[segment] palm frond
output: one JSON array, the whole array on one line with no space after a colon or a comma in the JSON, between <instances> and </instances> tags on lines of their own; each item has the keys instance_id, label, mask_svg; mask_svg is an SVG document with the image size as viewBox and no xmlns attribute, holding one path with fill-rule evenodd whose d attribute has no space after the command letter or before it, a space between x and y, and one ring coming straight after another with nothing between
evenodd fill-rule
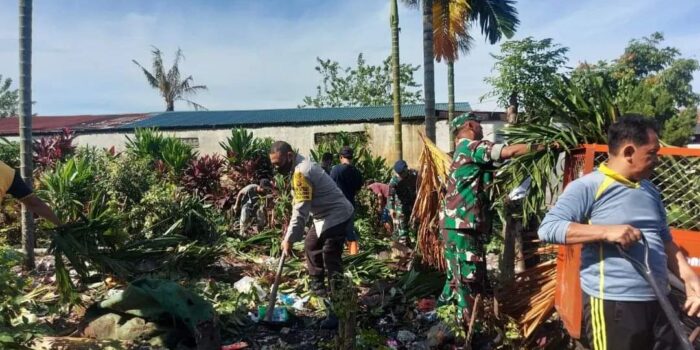
<instances>
[{"instance_id":1,"label":"palm frond","mask_svg":"<svg viewBox=\"0 0 700 350\"><path fill-rule=\"evenodd\" d=\"M514 0L471 0L470 20L479 23L481 33L485 36L487 41L494 44L501 40L504 35L507 39L513 36L519 23L518 14Z\"/></svg>"},{"instance_id":2,"label":"palm frond","mask_svg":"<svg viewBox=\"0 0 700 350\"><path fill-rule=\"evenodd\" d=\"M136 64L142 70L152 88L157 88L159 87L159 83L155 76L144 67L138 62L136 60L132 60L132 62Z\"/></svg>"}]
</instances>

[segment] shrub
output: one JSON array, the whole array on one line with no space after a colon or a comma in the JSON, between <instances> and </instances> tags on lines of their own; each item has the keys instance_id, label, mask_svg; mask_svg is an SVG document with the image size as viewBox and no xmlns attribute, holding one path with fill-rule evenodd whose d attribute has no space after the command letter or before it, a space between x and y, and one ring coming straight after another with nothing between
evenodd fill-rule
<instances>
[{"instance_id":1,"label":"shrub","mask_svg":"<svg viewBox=\"0 0 700 350\"><path fill-rule=\"evenodd\" d=\"M38 191L38 195L49 203L59 218L64 222L77 219L83 211L84 204L91 198L91 191L94 187L94 170L91 165L85 158L72 158L63 163L58 163L54 169L49 171L44 172L40 179L40 188Z\"/></svg>"},{"instance_id":2,"label":"shrub","mask_svg":"<svg viewBox=\"0 0 700 350\"><path fill-rule=\"evenodd\" d=\"M74 154L76 147L73 143L74 137L74 133L68 129L64 128L61 134L42 138L34 142L33 146L34 158L33 160L38 170L43 170L55 166L56 163L64 160L68 157Z\"/></svg>"},{"instance_id":3,"label":"shrub","mask_svg":"<svg viewBox=\"0 0 700 350\"><path fill-rule=\"evenodd\" d=\"M127 207L140 202L144 194L156 181L155 175L148 160L140 158L134 155L127 154L119 157L109 164L104 181L101 185L114 200L123 208Z\"/></svg>"},{"instance_id":4,"label":"shrub","mask_svg":"<svg viewBox=\"0 0 700 350\"><path fill-rule=\"evenodd\" d=\"M189 163L188 167L185 170L181 182L184 188L191 194L200 197L198 198L214 199L221 190L220 181L224 167L224 161L219 155L207 155L195 159Z\"/></svg>"},{"instance_id":5,"label":"shrub","mask_svg":"<svg viewBox=\"0 0 700 350\"><path fill-rule=\"evenodd\" d=\"M261 157L267 157L273 140L268 138L260 138L254 137L252 133L242 128L232 129L230 138L229 136L225 142L220 142L220 145L226 153L230 165L240 165L245 161L258 159Z\"/></svg>"},{"instance_id":6,"label":"shrub","mask_svg":"<svg viewBox=\"0 0 700 350\"><path fill-rule=\"evenodd\" d=\"M127 137L126 148L128 153L142 159L146 159L152 163L162 162L174 176L178 175L196 155L196 153L191 146L186 144L177 138L165 136L155 129L136 129L134 135L134 139Z\"/></svg>"},{"instance_id":7,"label":"shrub","mask_svg":"<svg viewBox=\"0 0 700 350\"><path fill-rule=\"evenodd\" d=\"M20 147L18 142L8 141L7 139L0 137L0 161L4 162L11 167L16 168L20 167L20 158L19 160Z\"/></svg>"}]
</instances>

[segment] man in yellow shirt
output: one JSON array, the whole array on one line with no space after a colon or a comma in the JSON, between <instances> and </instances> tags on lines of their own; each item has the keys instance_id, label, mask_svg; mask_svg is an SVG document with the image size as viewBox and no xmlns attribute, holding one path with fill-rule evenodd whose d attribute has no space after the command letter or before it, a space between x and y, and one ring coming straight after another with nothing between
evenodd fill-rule
<instances>
[{"instance_id":1,"label":"man in yellow shirt","mask_svg":"<svg viewBox=\"0 0 700 350\"><path fill-rule=\"evenodd\" d=\"M26 206L27 210L46 219L58 227L61 223L60 220L49 206L43 201L34 195L28 185L22 179L18 171L12 168L0 160L0 201L7 194L11 195Z\"/></svg>"}]
</instances>

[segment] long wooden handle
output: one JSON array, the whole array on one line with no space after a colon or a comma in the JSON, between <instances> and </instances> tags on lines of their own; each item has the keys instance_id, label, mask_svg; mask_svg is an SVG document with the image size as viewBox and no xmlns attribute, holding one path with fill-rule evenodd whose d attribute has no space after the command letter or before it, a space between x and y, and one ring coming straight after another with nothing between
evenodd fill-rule
<instances>
[{"instance_id":1,"label":"long wooden handle","mask_svg":"<svg viewBox=\"0 0 700 350\"><path fill-rule=\"evenodd\" d=\"M272 316L276 302L277 293L284 264L286 256L285 252L283 251L280 258L274 282L271 289L269 301L265 316L265 321L270 322L272 318Z\"/></svg>"}]
</instances>

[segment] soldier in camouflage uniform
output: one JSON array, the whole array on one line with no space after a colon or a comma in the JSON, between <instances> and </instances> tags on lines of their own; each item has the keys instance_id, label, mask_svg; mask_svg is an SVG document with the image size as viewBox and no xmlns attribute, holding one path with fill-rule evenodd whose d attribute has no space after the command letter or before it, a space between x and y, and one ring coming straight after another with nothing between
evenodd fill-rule
<instances>
[{"instance_id":1,"label":"soldier in camouflage uniform","mask_svg":"<svg viewBox=\"0 0 700 350\"><path fill-rule=\"evenodd\" d=\"M418 174L416 170L408 168L407 163L402 160L398 160L394 166L394 173L389 184L389 194L387 202L387 208L393 221L393 232L392 239L403 244L408 244L409 236L409 220L416 199L417 193Z\"/></svg>"},{"instance_id":2,"label":"soldier in camouflage uniform","mask_svg":"<svg viewBox=\"0 0 700 350\"><path fill-rule=\"evenodd\" d=\"M519 144L507 146L483 140L483 133L480 123L473 114L463 114L454 119L450 126L455 136L455 149L447 185L447 190L440 214L440 228L445 247L445 257L447 264L447 280L440 298L441 304L454 303L458 309L457 319L467 329L474 298L478 294L483 292L485 279L484 242L488 240L491 227L487 189L491 182L494 163L524 154L533 150L533 145ZM543 150L544 146L538 145L534 149Z\"/></svg>"}]
</instances>

